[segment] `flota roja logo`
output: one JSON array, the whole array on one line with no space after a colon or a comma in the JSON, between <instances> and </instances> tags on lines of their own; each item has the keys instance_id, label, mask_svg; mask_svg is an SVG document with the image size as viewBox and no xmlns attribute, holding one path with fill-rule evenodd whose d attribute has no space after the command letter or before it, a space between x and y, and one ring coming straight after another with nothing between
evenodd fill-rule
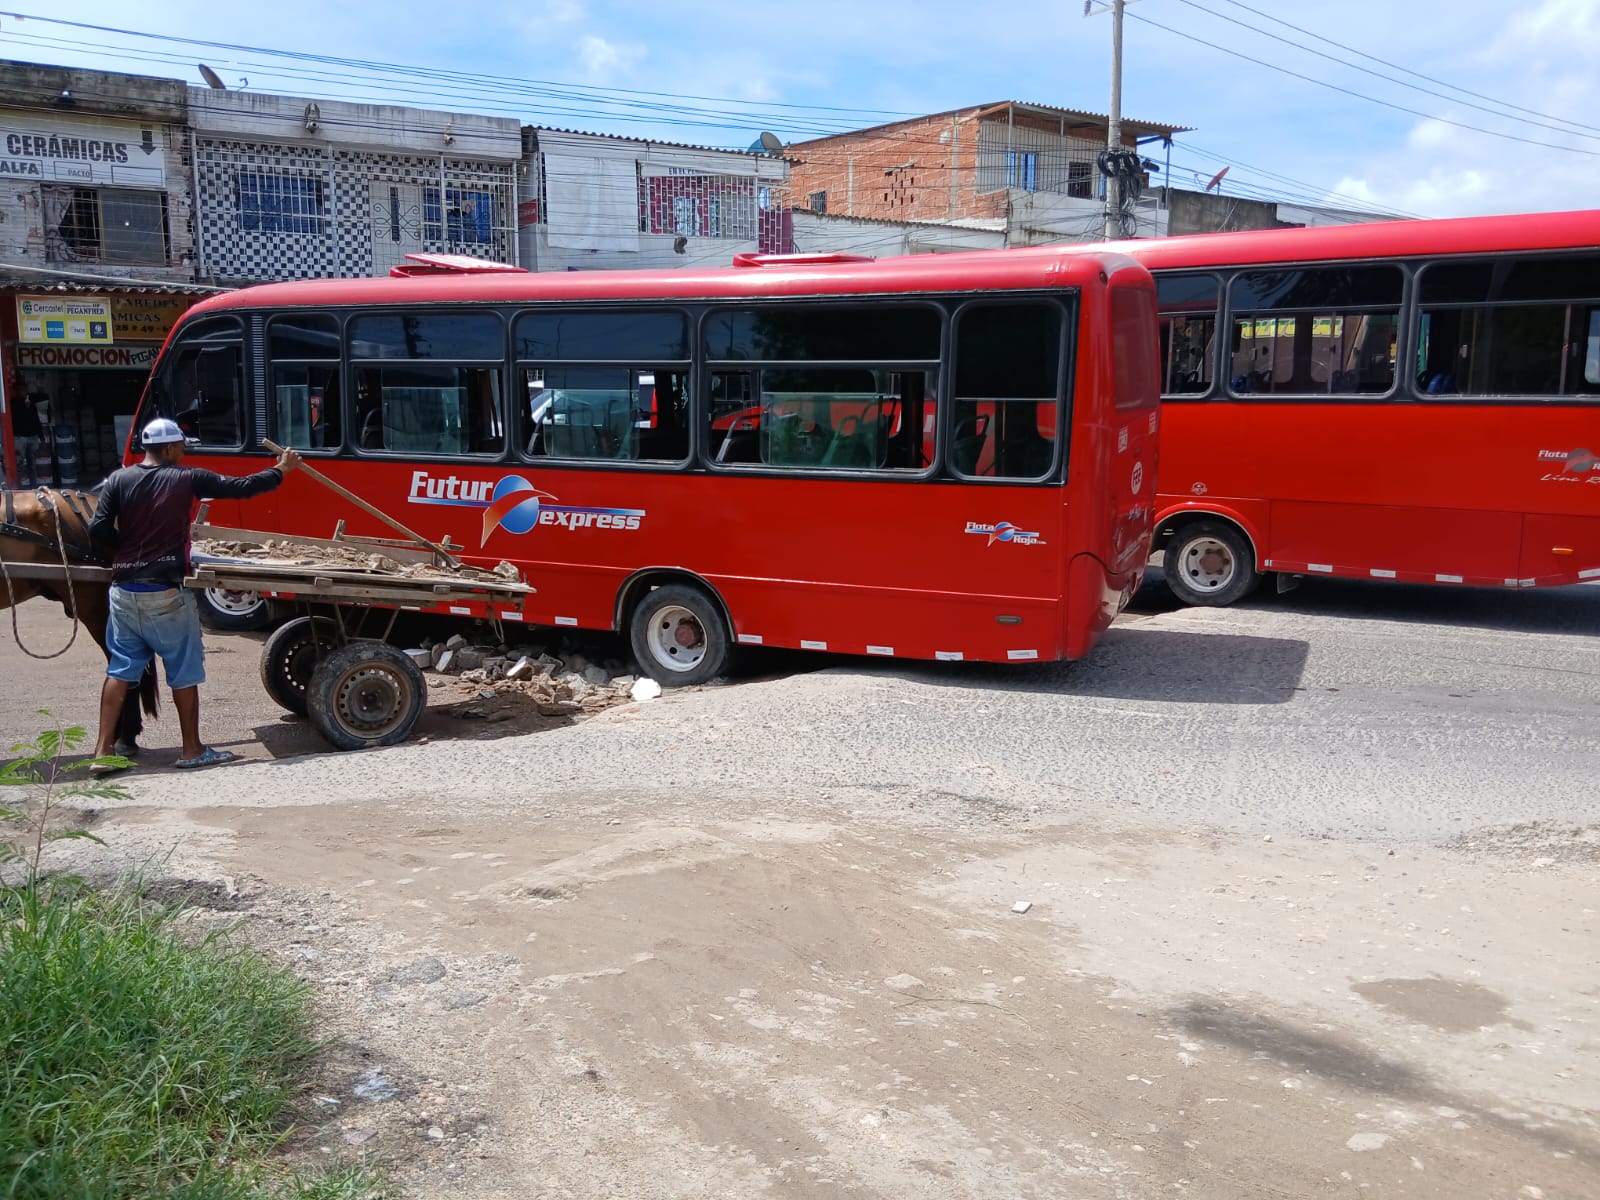
<instances>
[{"instance_id":1,"label":"flota roja logo","mask_svg":"<svg viewBox=\"0 0 1600 1200\"><path fill-rule=\"evenodd\" d=\"M495 481L465 479L453 475L438 477L421 470L413 471L408 503L479 508L482 512L480 548L497 527L519 535L528 533L537 526L554 526L574 531L582 529L638 530L646 511L642 510L556 505L552 494L537 489L522 476L506 475Z\"/></svg>"},{"instance_id":2,"label":"flota roja logo","mask_svg":"<svg viewBox=\"0 0 1600 1200\"><path fill-rule=\"evenodd\" d=\"M1020 545L1041 545L1045 544L1038 532L1024 531L1009 522L990 524L968 521L963 532L970 534L985 535L987 539L986 545L992 545L998 542Z\"/></svg>"},{"instance_id":3,"label":"flota roja logo","mask_svg":"<svg viewBox=\"0 0 1600 1200\"><path fill-rule=\"evenodd\" d=\"M1569 451L1542 450L1538 453L1541 462L1562 462L1562 473L1580 474L1600 471L1600 456L1587 449L1582 448Z\"/></svg>"}]
</instances>

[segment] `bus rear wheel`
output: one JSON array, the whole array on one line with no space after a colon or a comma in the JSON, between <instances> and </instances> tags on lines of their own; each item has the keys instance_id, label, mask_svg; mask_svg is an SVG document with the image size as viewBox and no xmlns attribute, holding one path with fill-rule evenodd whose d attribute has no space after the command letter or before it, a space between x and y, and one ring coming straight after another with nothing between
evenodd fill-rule
<instances>
[{"instance_id":1,"label":"bus rear wheel","mask_svg":"<svg viewBox=\"0 0 1600 1200\"><path fill-rule=\"evenodd\" d=\"M727 665L730 638L726 624L715 602L702 590L682 584L670 584L650 590L635 607L630 623L630 642L642 672L667 688L702 684L722 673Z\"/></svg>"},{"instance_id":2,"label":"bus rear wheel","mask_svg":"<svg viewBox=\"0 0 1600 1200\"><path fill-rule=\"evenodd\" d=\"M1184 525L1172 534L1164 550L1163 572L1172 592L1183 603L1196 606L1227 606L1246 596L1260 584L1262 577L1255 567L1253 550L1248 540L1235 526L1219 521L1200 521Z\"/></svg>"}]
</instances>

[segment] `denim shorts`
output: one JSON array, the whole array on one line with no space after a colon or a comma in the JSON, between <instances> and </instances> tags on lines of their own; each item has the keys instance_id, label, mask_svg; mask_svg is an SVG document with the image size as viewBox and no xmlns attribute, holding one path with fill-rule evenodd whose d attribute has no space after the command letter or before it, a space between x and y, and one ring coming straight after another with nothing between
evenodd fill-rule
<instances>
[{"instance_id":1,"label":"denim shorts","mask_svg":"<svg viewBox=\"0 0 1600 1200\"><path fill-rule=\"evenodd\" d=\"M108 676L136 685L155 655L162 659L169 688L182 689L204 683L203 644L196 594L180 587L156 591L131 591L112 585L107 630Z\"/></svg>"}]
</instances>

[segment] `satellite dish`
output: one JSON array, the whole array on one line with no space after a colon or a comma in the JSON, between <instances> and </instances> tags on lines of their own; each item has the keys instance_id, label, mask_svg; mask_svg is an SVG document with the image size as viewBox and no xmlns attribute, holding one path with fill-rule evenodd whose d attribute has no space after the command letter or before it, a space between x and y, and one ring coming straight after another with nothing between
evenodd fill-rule
<instances>
[{"instance_id":1,"label":"satellite dish","mask_svg":"<svg viewBox=\"0 0 1600 1200\"><path fill-rule=\"evenodd\" d=\"M1205 190L1210 191L1214 189L1219 189L1220 183L1230 168L1225 165L1220 171L1215 174L1207 184Z\"/></svg>"},{"instance_id":2,"label":"satellite dish","mask_svg":"<svg viewBox=\"0 0 1600 1200\"><path fill-rule=\"evenodd\" d=\"M202 63L197 65L200 73L206 83L210 88L218 90L226 90L226 86L218 74L212 68Z\"/></svg>"},{"instance_id":3,"label":"satellite dish","mask_svg":"<svg viewBox=\"0 0 1600 1200\"><path fill-rule=\"evenodd\" d=\"M764 151L771 157L781 157L785 148L781 140L770 132L764 131L759 134L759 142Z\"/></svg>"}]
</instances>

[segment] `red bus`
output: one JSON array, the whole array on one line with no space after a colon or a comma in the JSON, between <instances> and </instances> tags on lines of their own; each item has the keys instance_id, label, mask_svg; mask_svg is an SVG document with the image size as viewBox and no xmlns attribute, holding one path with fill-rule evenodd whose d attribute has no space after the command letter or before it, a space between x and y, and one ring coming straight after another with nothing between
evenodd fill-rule
<instances>
[{"instance_id":1,"label":"red bus","mask_svg":"<svg viewBox=\"0 0 1600 1200\"><path fill-rule=\"evenodd\" d=\"M464 545L470 563L513 562L536 588L527 617L541 626L626 631L642 669L667 685L714 677L739 643L924 659L1013 662L1070 659L1086 653L1139 584L1149 552L1158 422L1155 296L1149 272L1124 256L1042 249L873 261L845 255L741 256L730 269L542 273L437 259L383 278L264 284L193 306L162 348L138 420L170 415L191 435L191 461L231 473L259 467L264 437L297 448L322 471L424 535ZM336 507L314 481L292 475L282 489L242 507L214 503L210 521L326 538L341 517L354 535L389 532L365 514Z\"/></svg>"},{"instance_id":2,"label":"red bus","mask_svg":"<svg viewBox=\"0 0 1600 1200\"><path fill-rule=\"evenodd\" d=\"M1563 585L1600 577L1600 210L1207 235L1114 244L1149 267L1158 282L1164 413L1156 539L1173 592L1190 604L1225 605L1247 594L1270 572L1284 585L1314 575L1519 588Z\"/></svg>"}]
</instances>

